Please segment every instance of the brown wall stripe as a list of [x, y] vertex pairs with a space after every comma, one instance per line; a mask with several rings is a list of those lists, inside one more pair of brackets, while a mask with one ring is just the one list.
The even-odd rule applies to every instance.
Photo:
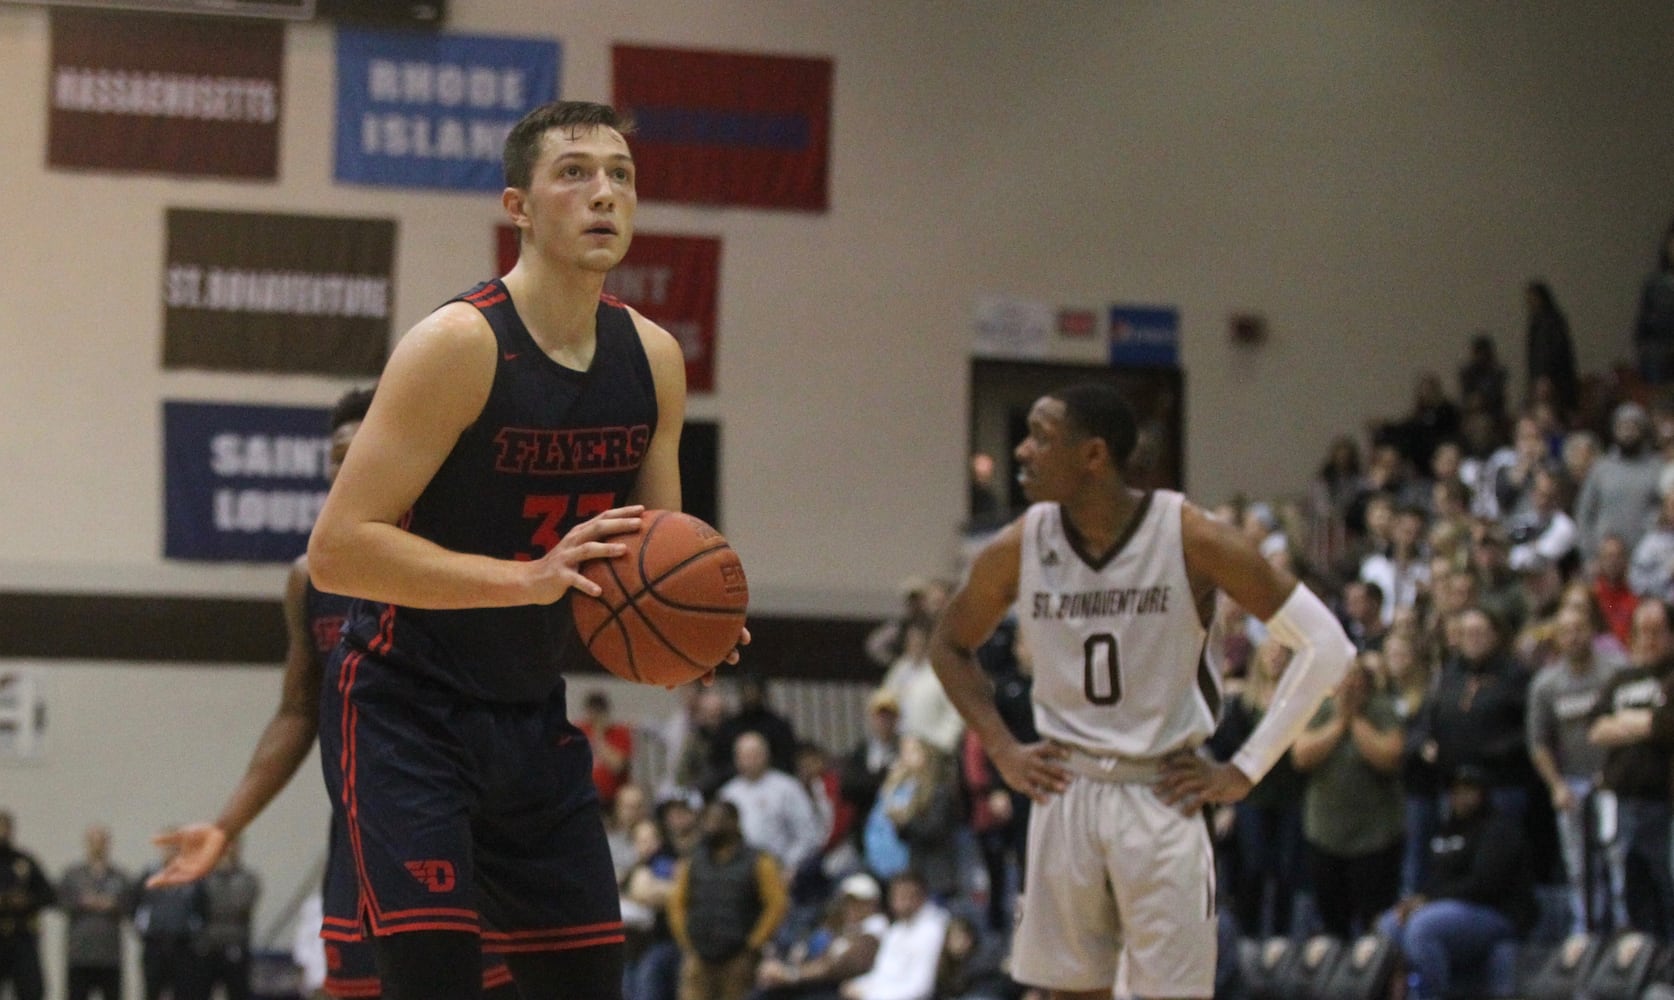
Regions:
[[[282, 661], [286, 641], [279, 601], [158, 595], [105, 595], [0, 591], [0, 658], [130, 661], [140, 663], [218, 663], [253, 666], [276, 666]], [[848, 619], [761, 615], [749, 621], [753, 642], [745, 653], [744, 666], [774, 677], [875, 682], [882, 676], [865, 658], [861, 645], [874, 622]]]

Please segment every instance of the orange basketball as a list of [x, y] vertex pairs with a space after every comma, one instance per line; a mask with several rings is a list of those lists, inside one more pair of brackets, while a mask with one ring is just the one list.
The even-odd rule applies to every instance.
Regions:
[[594, 658], [611, 673], [633, 682], [673, 686], [698, 678], [721, 663], [737, 644], [748, 602], [748, 584], [738, 555], [718, 531], [697, 517], [669, 510], [646, 510], [639, 533], [608, 538], [629, 546], [623, 557], [586, 561], [580, 571], [604, 589], [597, 599], [577, 590], [572, 599], [572, 610], [579, 635]]

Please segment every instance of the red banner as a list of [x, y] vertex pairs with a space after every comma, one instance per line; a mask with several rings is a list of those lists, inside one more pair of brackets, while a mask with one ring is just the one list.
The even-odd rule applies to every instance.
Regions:
[[637, 188], [642, 199], [695, 203], [824, 211], [828, 206], [828, 171], [833, 61], [828, 60], [617, 45], [613, 48], [614, 104], [634, 116], [638, 129], [630, 139], [638, 170]]
[[[630, 305], [674, 335], [680, 343], [685, 357], [688, 391], [702, 394], [714, 391], [717, 336], [717, 314], [720, 241], [713, 238], [635, 234], [628, 256], [606, 277], [605, 292]], [[501, 275], [516, 265], [519, 251], [517, 229], [502, 224], [496, 235], [496, 258]]]
[[53, 13], [48, 160], [50, 166], [246, 178], [276, 178], [285, 29], [279, 24], [239, 20], [56, 9]]

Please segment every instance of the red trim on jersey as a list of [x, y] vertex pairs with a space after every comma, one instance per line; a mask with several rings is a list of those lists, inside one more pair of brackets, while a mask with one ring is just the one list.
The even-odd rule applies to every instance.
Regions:
[[606, 305], [621, 308], [627, 308], [622, 300], [608, 293], [600, 292], [599, 301]]
[[484, 952], [496, 954], [506, 954], [563, 951], [625, 943], [625, 934], [620, 933], [612, 935], [564, 941], [517, 943], [513, 944], [484, 942], [483, 947]]
[[476, 291], [462, 297], [465, 301], [481, 310], [491, 307], [507, 300], [509, 295], [502, 287], [495, 283], [491, 283]]
[[506, 932], [496, 931], [485, 931], [483, 935], [484, 939], [493, 941], [541, 937], [559, 937], [595, 934], [607, 931], [623, 930], [623, 922], [619, 920], [599, 923], [558, 928], [547, 928]]
[[374, 926], [374, 936], [385, 937], [412, 932], [433, 930], [454, 931], [469, 933], [477, 933], [480, 926], [473, 920], [468, 922], [458, 921], [439, 921], [407, 923], [396, 925]]
[[454, 917], [467, 918], [475, 920], [480, 916], [476, 910], [464, 908], [417, 908], [397, 911], [384, 911], [379, 914], [385, 920], [402, 920], [419, 917]]
[[382, 995], [381, 982], [378, 977], [361, 977], [346, 979], [328, 976], [323, 983], [323, 989], [329, 996], [343, 1000], [358, 1000], [362, 998], [380, 997]]
[[497, 965], [490, 968], [486, 968], [483, 973], [482, 982], [485, 990], [496, 988], [513, 982], [513, 977], [509, 969], [503, 965]]

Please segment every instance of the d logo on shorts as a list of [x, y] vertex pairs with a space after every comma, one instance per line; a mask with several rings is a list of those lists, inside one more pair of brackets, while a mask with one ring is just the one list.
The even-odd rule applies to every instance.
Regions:
[[456, 885], [456, 876], [454, 867], [451, 862], [444, 860], [407, 861], [405, 867], [413, 877], [433, 893], [445, 893], [453, 890]]

